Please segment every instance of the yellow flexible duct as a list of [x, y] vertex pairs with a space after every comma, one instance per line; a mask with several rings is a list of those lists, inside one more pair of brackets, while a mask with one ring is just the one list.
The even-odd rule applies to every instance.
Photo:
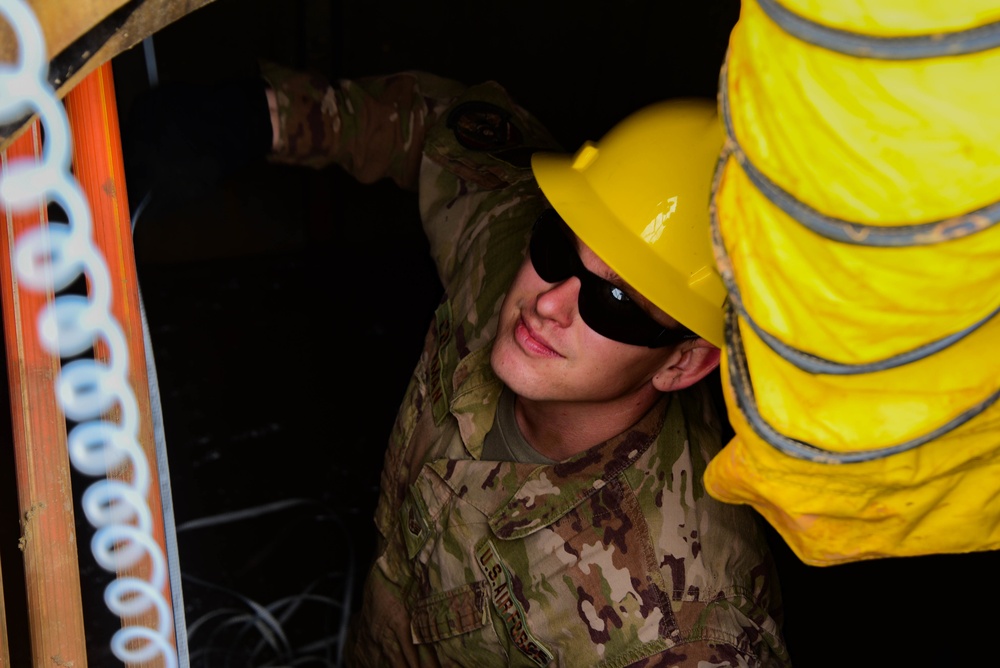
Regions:
[[713, 243], [730, 298], [723, 366], [727, 405], [737, 437], [707, 467], [706, 483], [711, 494], [726, 502], [752, 504], [770, 521], [805, 563], [824, 565], [872, 558], [1000, 548], [1000, 363], [1000, 147], [1000, 8], [994, 0], [957, 3], [899, 0], [822, 3], [817, 0], [745, 0], [720, 83], [720, 106], [729, 133], [713, 197]]

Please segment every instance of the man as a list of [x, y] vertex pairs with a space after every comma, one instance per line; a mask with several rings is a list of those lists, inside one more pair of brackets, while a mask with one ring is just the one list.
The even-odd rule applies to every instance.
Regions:
[[444, 291], [390, 437], [375, 520], [381, 537], [348, 653], [349, 666], [780, 666], [789, 663], [780, 634], [777, 584], [753, 515], [745, 508], [720, 504], [707, 496], [700, 481], [705, 464], [721, 446], [717, 419], [700, 381], [718, 365], [724, 291], [712, 272], [708, 236], [709, 181], [722, 138], [711, 103], [678, 103], [652, 107], [622, 122], [597, 145], [587, 144], [574, 156], [563, 156], [547, 132], [493, 83], [470, 88], [419, 72], [336, 84], [265, 64], [274, 129], [273, 161], [319, 166], [337, 163], [365, 183], [386, 177], [419, 192], [420, 213]]

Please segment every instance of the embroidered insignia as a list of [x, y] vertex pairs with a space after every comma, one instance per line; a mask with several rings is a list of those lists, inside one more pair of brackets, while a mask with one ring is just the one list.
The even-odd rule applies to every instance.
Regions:
[[541, 668], [545, 666], [553, 659], [552, 653], [533, 636], [527, 625], [526, 615], [520, 603], [510, 590], [511, 576], [509, 569], [502, 561], [492, 542], [488, 539], [477, 548], [477, 561], [490, 588], [491, 598], [494, 608], [503, 621], [515, 646]]
[[452, 130], [458, 142], [466, 149], [480, 151], [492, 151], [521, 145], [523, 141], [522, 133], [511, 121], [510, 112], [496, 105], [480, 101], [471, 101], [460, 104], [450, 112], [446, 122], [448, 128]]
[[418, 503], [418, 499], [412, 490], [404, 498], [399, 510], [400, 524], [402, 535], [407, 548], [407, 557], [412, 560], [424, 545], [429, 534], [427, 525]]

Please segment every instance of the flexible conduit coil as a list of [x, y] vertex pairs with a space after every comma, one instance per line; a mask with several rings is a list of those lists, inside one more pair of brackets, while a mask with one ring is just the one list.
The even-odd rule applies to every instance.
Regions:
[[723, 371], [727, 408], [736, 436], [709, 465], [705, 477], [708, 492], [722, 501], [754, 505], [806, 564], [825, 565], [884, 557], [1000, 549], [1000, 182], [1000, 6], [995, 1], [863, 0], [847, 4], [808, 0], [744, 0], [720, 79], [720, 111], [726, 123], [727, 143], [719, 162], [712, 205], [712, 235], [718, 265], [729, 292]]

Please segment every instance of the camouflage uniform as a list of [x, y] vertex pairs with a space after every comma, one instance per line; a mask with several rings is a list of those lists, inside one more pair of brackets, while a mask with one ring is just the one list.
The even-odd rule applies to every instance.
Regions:
[[631, 430], [552, 466], [480, 460], [484, 439], [493, 422], [501, 385], [489, 366], [490, 350], [504, 293], [522, 260], [532, 223], [546, 204], [531, 175], [528, 157], [535, 148], [558, 149], [550, 136], [494, 83], [469, 88], [419, 72], [336, 84], [266, 66], [264, 72], [277, 91], [283, 133], [275, 160], [319, 166], [335, 162], [366, 183], [388, 175], [405, 187], [418, 187], [420, 212], [446, 296], [436, 312], [389, 440], [375, 520], [380, 536], [377, 560], [366, 581], [364, 602], [349, 651], [352, 665], [489, 666], [782, 666], [788, 663], [778, 624], [778, 586], [754, 517], [747, 508], [720, 504], [706, 495], [700, 479], [706, 463], [721, 444], [705, 417], [709, 404], [696, 389], [667, 395]]

